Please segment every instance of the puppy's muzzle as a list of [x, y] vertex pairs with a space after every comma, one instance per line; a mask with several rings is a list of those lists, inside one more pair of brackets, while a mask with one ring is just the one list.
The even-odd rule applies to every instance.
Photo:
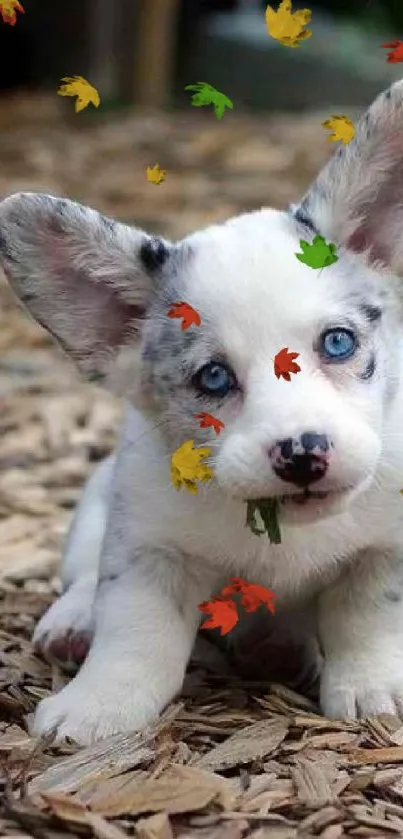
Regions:
[[321, 480], [324, 476], [328, 468], [332, 444], [329, 438], [325, 435], [307, 431], [297, 438], [288, 438], [277, 442], [269, 452], [273, 470], [281, 480], [292, 483], [298, 487], [306, 487]]

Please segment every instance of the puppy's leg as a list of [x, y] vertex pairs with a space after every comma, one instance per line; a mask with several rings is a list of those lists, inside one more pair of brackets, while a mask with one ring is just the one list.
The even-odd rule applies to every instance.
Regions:
[[392, 550], [390, 554], [381, 551], [369, 550], [362, 553], [337, 582], [324, 592], [319, 599], [319, 633], [325, 659], [321, 688], [321, 702], [324, 713], [330, 717], [353, 718], [381, 713], [402, 714], [403, 707], [403, 560]]
[[133, 556], [131, 564], [104, 576], [99, 585], [95, 605], [95, 635], [88, 655], [78, 674], [60, 693], [41, 702], [34, 719], [33, 732], [39, 735], [56, 728], [58, 739], [68, 736], [80, 743], [87, 744], [114, 733], [139, 729], [152, 722], [181, 688], [185, 670], [192, 648], [200, 616], [197, 605], [211, 595], [211, 587], [198, 561], [189, 568], [189, 559], [173, 548], [144, 547]]
[[67, 672], [74, 672], [87, 655], [93, 632], [93, 606], [97, 584], [99, 562], [107, 515], [107, 501], [113, 466], [113, 458], [110, 457], [99, 465], [88, 482], [72, 522], [68, 536], [62, 561], [62, 578], [65, 592], [55, 601], [42, 618], [36, 628], [33, 638], [35, 650], [50, 662], [55, 662]]

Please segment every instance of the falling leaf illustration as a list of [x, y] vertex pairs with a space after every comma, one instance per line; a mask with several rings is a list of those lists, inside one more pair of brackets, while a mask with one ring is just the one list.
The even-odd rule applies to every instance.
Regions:
[[311, 10], [307, 9], [291, 12], [292, 5], [291, 0], [282, 0], [276, 12], [269, 4], [265, 12], [266, 23], [269, 35], [284, 45], [292, 48], [299, 46], [300, 41], [305, 40], [312, 36], [312, 31], [304, 28], [310, 21], [312, 14]]
[[4, 23], [7, 23], [13, 26], [16, 24], [17, 18], [17, 11], [25, 15], [25, 11], [22, 5], [16, 0], [0, 0], [0, 15], [2, 18]]
[[[247, 509], [246, 526], [249, 526], [252, 531], [255, 535], [262, 535], [266, 532], [272, 544], [281, 544], [281, 535], [278, 520], [278, 509], [279, 503], [277, 499], [258, 499], [247, 501]], [[263, 523], [263, 529], [260, 529], [256, 520], [256, 513], [258, 513]]]
[[199, 610], [211, 616], [200, 628], [205, 629], [221, 628], [221, 635], [225, 635], [237, 624], [239, 617], [236, 604], [231, 595], [236, 594], [241, 594], [241, 604], [246, 612], [255, 612], [261, 605], [265, 605], [271, 614], [275, 615], [274, 594], [270, 589], [263, 586], [249, 583], [241, 578], [233, 578], [228, 585], [223, 588], [219, 596], [215, 596], [211, 601], [204, 602], [198, 606]]
[[100, 104], [100, 97], [97, 89], [93, 86], [81, 76], [76, 76], [72, 77], [64, 77], [61, 81], [65, 83], [59, 87], [58, 94], [62, 96], [77, 96], [75, 107], [76, 114], [84, 109], [91, 103], [97, 108]]
[[200, 419], [200, 428], [207, 428], [212, 427], [216, 433], [218, 435], [222, 429], [226, 426], [222, 421], [216, 418], [210, 414], [205, 412], [201, 413], [193, 416], [197, 419]]
[[193, 494], [198, 494], [198, 488], [195, 482], [199, 480], [203, 482], [210, 480], [214, 476], [214, 472], [205, 464], [201, 462], [203, 458], [209, 457], [211, 453], [211, 449], [204, 447], [195, 450], [193, 440], [188, 440], [177, 449], [173, 454], [171, 458], [171, 480], [177, 490], [182, 486], [188, 491]]
[[338, 261], [339, 258], [335, 252], [337, 246], [332, 243], [326, 243], [325, 239], [320, 235], [316, 235], [313, 240], [312, 245], [304, 240], [300, 240], [300, 246], [303, 254], [295, 254], [299, 261], [314, 269], [324, 268]]
[[177, 302], [172, 304], [171, 303], [171, 308], [168, 312], [168, 317], [173, 318], [183, 318], [181, 328], [184, 330], [188, 329], [191, 325], [200, 326], [201, 322], [201, 319], [197, 311], [191, 306], [185, 302]]
[[223, 117], [226, 107], [233, 110], [233, 103], [227, 96], [210, 85], [199, 81], [197, 84], [185, 86], [185, 90], [192, 90], [196, 91], [191, 98], [192, 99], [191, 104], [196, 107], [199, 107], [212, 104], [214, 108], [217, 119], [221, 119]]
[[235, 593], [241, 593], [241, 603], [246, 612], [253, 612], [257, 610], [260, 605], [265, 605], [272, 614], [275, 615], [275, 607], [274, 603], [275, 595], [271, 590], [263, 586], [256, 584], [252, 584], [241, 578], [232, 578], [229, 585], [223, 588], [221, 592], [222, 596], [229, 597]]
[[152, 168], [149, 166], [146, 173], [148, 181], [157, 185], [161, 184], [165, 179], [165, 175], [167, 174], [167, 170], [161, 170], [157, 162]]
[[277, 353], [274, 360], [274, 371], [277, 378], [283, 377], [287, 381], [291, 381], [291, 373], [295, 374], [301, 371], [300, 366], [293, 360], [299, 357], [299, 353], [293, 352], [289, 352], [287, 347], [285, 347]]
[[333, 133], [327, 137], [327, 140], [335, 142], [341, 140], [344, 144], [348, 144], [355, 136], [355, 127], [352, 121], [346, 116], [342, 115], [340, 116], [334, 115], [329, 119], [324, 121], [321, 125], [325, 128], [330, 129]]
[[235, 602], [230, 599], [226, 599], [218, 596], [209, 601], [204, 602], [198, 606], [198, 609], [206, 614], [210, 614], [212, 616], [200, 626], [201, 629], [208, 629], [221, 628], [221, 635], [226, 635], [236, 624], [239, 618], [237, 608]]
[[391, 50], [387, 57], [387, 63], [394, 63], [403, 62], [403, 41], [399, 40], [394, 40], [394, 41], [387, 43], [381, 45], [381, 48], [386, 48]]

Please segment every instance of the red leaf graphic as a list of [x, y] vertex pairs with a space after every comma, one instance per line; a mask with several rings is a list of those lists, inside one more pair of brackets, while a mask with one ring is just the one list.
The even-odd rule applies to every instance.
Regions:
[[191, 306], [185, 302], [177, 302], [172, 304], [171, 303], [171, 308], [168, 312], [168, 317], [173, 318], [183, 318], [181, 326], [182, 330], [186, 330], [193, 324], [197, 326], [201, 325], [201, 319], [197, 311]]
[[271, 590], [263, 586], [256, 584], [252, 584], [241, 578], [232, 578], [230, 584], [222, 589], [222, 595], [225, 597], [235, 593], [242, 593], [241, 602], [246, 612], [255, 612], [260, 605], [265, 605], [272, 614], [275, 615], [275, 607], [274, 603], [275, 595]]
[[238, 614], [236, 605], [234, 601], [217, 596], [211, 601], [204, 602], [198, 606], [198, 609], [203, 612], [212, 616], [202, 624], [201, 629], [206, 629], [221, 628], [221, 635], [227, 634], [235, 626], [238, 621]]
[[274, 361], [274, 369], [275, 375], [279, 379], [281, 375], [286, 381], [291, 381], [291, 373], [298, 373], [301, 369], [299, 365], [293, 360], [299, 356], [299, 353], [293, 352], [289, 352], [287, 346], [276, 354]]
[[200, 420], [200, 427], [205, 428], [212, 427], [218, 436], [219, 432], [220, 434], [221, 429], [225, 427], [224, 423], [210, 414], [205, 412], [201, 412], [193, 417]]
[[403, 41], [399, 40], [394, 40], [394, 41], [387, 43], [381, 45], [381, 48], [386, 48], [391, 50], [387, 57], [387, 63], [394, 63], [403, 62]]

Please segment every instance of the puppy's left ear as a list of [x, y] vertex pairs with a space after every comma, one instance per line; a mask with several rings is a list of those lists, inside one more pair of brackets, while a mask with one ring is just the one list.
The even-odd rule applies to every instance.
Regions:
[[397, 275], [403, 276], [403, 79], [377, 97], [366, 113], [356, 124], [356, 135], [349, 144], [341, 146], [321, 172], [303, 199], [299, 207], [300, 215], [312, 223], [319, 233], [327, 239], [354, 252], [363, 254], [374, 267], [384, 266]]
[[0, 202], [0, 262], [12, 288], [32, 315], [60, 344], [87, 378], [115, 387], [116, 368], [126, 350], [138, 347], [145, 317], [162, 281], [160, 269], [170, 255], [170, 244], [149, 235], [143, 231], [104, 217], [95, 210], [68, 200], [41, 194], [19, 193]]

